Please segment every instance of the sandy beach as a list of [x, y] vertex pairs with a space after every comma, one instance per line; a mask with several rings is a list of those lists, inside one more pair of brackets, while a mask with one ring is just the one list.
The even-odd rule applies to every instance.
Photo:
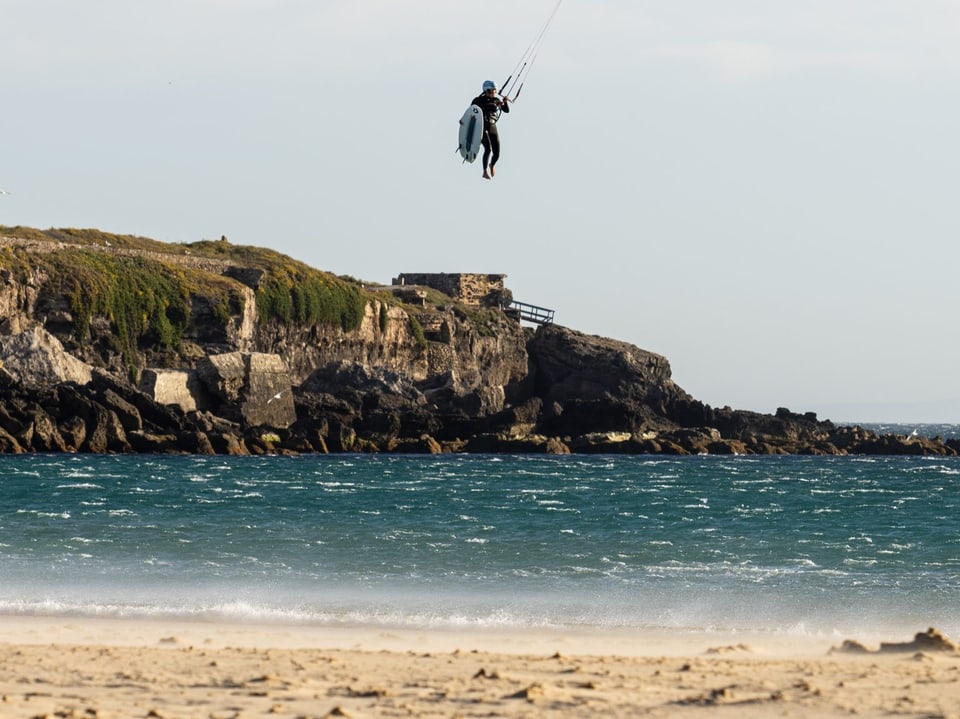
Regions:
[[[868, 653], [830, 652], [843, 642], [834, 639], [675, 633], [561, 633], [550, 630], [503, 632], [397, 630], [368, 627], [257, 626], [221, 623], [11, 616], [0, 618], [0, 717], [32, 719], [38, 717], [132, 717], [225, 719], [250, 717], [301, 718], [340, 717], [696, 717], [886, 717], [890, 716], [960, 718], [960, 656], [954, 651], [914, 650], [883, 652], [865, 642]], [[912, 637], [890, 637], [890, 641], [908, 641]]]

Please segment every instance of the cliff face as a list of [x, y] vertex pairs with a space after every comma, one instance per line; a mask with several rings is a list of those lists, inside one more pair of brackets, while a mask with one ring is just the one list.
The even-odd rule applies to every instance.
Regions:
[[267, 250], [235, 247], [224, 241], [174, 245], [89, 231], [47, 231], [1, 228], [0, 265], [0, 451], [173, 451], [234, 453], [292, 451], [396, 451], [710, 453], [863, 452], [953, 454], [957, 447], [920, 438], [885, 438], [781, 410], [775, 416], [708, 407], [674, 384], [667, 359], [623, 342], [587, 335], [551, 324], [528, 330], [497, 307], [468, 306], [453, 298], [405, 286], [394, 289], [333, 277]]
[[[284, 359], [293, 385], [299, 385], [315, 371], [338, 363], [352, 363], [402, 374], [414, 382], [451, 386], [461, 396], [483, 388], [502, 393], [502, 387], [527, 372], [523, 330], [500, 313], [488, 313], [481, 328], [453, 306], [407, 308], [388, 292], [374, 290], [360, 295], [355, 325], [347, 328], [336, 322], [280, 321], [265, 315], [260, 307], [267, 271], [237, 265], [237, 261], [121, 246], [122, 237], [110, 236], [101, 243], [74, 243], [68, 234], [65, 240], [0, 237], [0, 248], [8, 257], [0, 256], [0, 334], [13, 335], [38, 325], [58, 339], [70, 354], [92, 365], [119, 374], [139, 375], [145, 368], [194, 369], [198, 361], [211, 354], [236, 352], [276, 354]], [[191, 273], [184, 284], [183, 321], [178, 342], [164, 345], [150, 328], [123, 327], [107, 302], [91, 298], [83, 333], [78, 333], [78, 296], [83, 288], [50, 277], [60, 268], [49, 259], [73, 255], [66, 260], [87, 263], [107, 258], [133, 262], [117, 269], [138, 272], [137, 260], [145, 265], [158, 263], [178, 274]], [[430, 342], [414, 329], [428, 322], [442, 329]], [[123, 335], [135, 334], [133, 346], [124, 354]], [[498, 412], [502, 405], [486, 403], [486, 410]], [[291, 283], [290, 294], [296, 301], [297, 286]], [[105, 269], [102, 282], [111, 282]]]
[[591, 337], [553, 326], [546, 326], [534, 336], [529, 344], [537, 395], [541, 397], [547, 409], [539, 430], [547, 434], [569, 435], [581, 433], [586, 426], [597, 432], [637, 432], [675, 427], [668, 408], [669, 403], [686, 394], [672, 382], [670, 366], [666, 358], [622, 342], [598, 337]]
[[[412, 311], [374, 299], [366, 306], [359, 328], [350, 331], [323, 325], [304, 327], [271, 323], [257, 326], [253, 345], [256, 351], [276, 353], [283, 357], [289, 367], [293, 383], [300, 384], [318, 370], [333, 364], [352, 363], [404, 375], [412, 382], [431, 386], [450, 384], [458, 394], [467, 394], [483, 387], [502, 387], [527, 373], [527, 360], [523, 330], [518, 324], [503, 317], [499, 318], [495, 332], [486, 331], [482, 335], [477, 327], [451, 310], [437, 309], [428, 313]], [[422, 342], [415, 335], [413, 323], [418, 315], [430, 314], [433, 320], [444, 327], [442, 339]]]

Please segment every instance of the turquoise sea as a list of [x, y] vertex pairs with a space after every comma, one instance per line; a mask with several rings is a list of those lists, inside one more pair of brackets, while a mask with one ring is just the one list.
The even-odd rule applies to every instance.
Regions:
[[932, 625], [960, 637], [960, 459], [903, 457], [397, 456], [210, 457], [37, 455], [0, 457], [0, 614], [249, 621], [318, 625], [381, 625], [385, 627], [640, 629], [752, 631], [812, 634], [911, 633]]

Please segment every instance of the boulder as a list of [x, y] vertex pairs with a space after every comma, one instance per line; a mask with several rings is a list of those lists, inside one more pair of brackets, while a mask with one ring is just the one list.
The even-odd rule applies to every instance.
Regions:
[[543, 407], [543, 401], [538, 397], [532, 397], [517, 406], [509, 406], [490, 419], [487, 424], [491, 431], [519, 437], [531, 434], [536, 426]]
[[177, 451], [179, 448], [176, 435], [170, 434], [156, 434], [139, 430], [135, 430], [127, 433], [127, 438], [133, 450], [139, 453], [169, 453]]
[[228, 432], [214, 432], [207, 435], [211, 446], [217, 454], [223, 454], [237, 456], [249, 455], [250, 453], [243, 440], [243, 438]]
[[512, 454], [567, 454], [570, 450], [564, 451], [565, 445], [556, 438], [552, 438], [541, 435], [530, 435], [520, 438], [497, 434], [484, 434], [471, 437], [463, 448], [467, 453]]
[[12, 435], [16, 435], [24, 429], [24, 423], [17, 408], [10, 403], [0, 402], [0, 428], [6, 431]]
[[117, 414], [111, 410], [103, 408], [105, 415], [105, 425], [107, 445], [107, 450], [110, 452], [120, 453], [133, 451], [127, 439], [125, 430], [121, 421]]
[[731, 439], [723, 439], [710, 442], [707, 446], [707, 450], [709, 454], [726, 455], [744, 455], [750, 453], [745, 443], [739, 440]]
[[181, 409], [175, 405], [168, 406], [154, 401], [148, 394], [133, 386], [130, 382], [98, 369], [94, 369], [92, 381], [87, 389], [93, 389], [96, 397], [102, 404], [110, 405], [109, 396], [118, 396], [130, 404], [123, 411], [131, 414], [134, 410], [141, 418], [144, 426], [149, 425], [164, 432], [169, 431], [179, 431], [185, 428], [184, 415]]
[[43, 387], [65, 382], [73, 382], [83, 386], [91, 381], [92, 367], [66, 352], [59, 340], [40, 326], [35, 326], [18, 334], [7, 336], [0, 336], [0, 359], [3, 363], [3, 369], [22, 384], [31, 387]]
[[107, 426], [109, 421], [107, 410], [98, 405], [92, 405], [88, 411], [89, 417], [87, 422], [86, 437], [84, 442], [80, 449], [85, 452], [96, 453], [104, 453], [108, 452], [109, 446], [108, 431]]
[[198, 376], [206, 390], [210, 395], [214, 405], [239, 405], [246, 382], [247, 369], [243, 354], [239, 352], [233, 352], [216, 355], [210, 355], [202, 359], [197, 366]]
[[125, 399], [112, 389], [108, 389], [104, 394], [102, 400], [105, 407], [115, 413], [119, 420], [125, 432], [138, 431], [143, 429], [143, 421], [136, 407]]
[[67, 418], [58, 425], [58, 429], [63, 439], [67, 452], [78, 452], [86, 440], [87, 433], [86, 424], [83, 418], [74, 415]]
[[665, 357], [643, 350], [624, 342], [588, 335], [555, 325], [545, 325], [539, 328], [527, 346], [536, 374], [536, 383], [546, 403], [557, 401], [562, 405], [569, 400], [588, 401], [604, 400], [610, 397], [651, 400], [660, 398], [664, 391], [672, 386], [670, 365]]
[[439, 443], [435, 439], [425, 434], [417, 438], [401, 439], [395, 442], [391, 448], [391, 452], [407, 454], [441, 454], [443, 450]]
[[614, 454], [637, 453], [639, 449], [633, 439], [633, 435], [627, 432], [614, 432], [602, 432], [590, 433], [576, 437], [570, 441], [569, 445], [571, 450], [578, 453], [591, 454]]
[[180, 438], [179, 446], [182, 449], [193, 454], [211, 455], [216, 453], [206, 433], [199, 431], [195, 431], [186, 434]]
[[348, 389], [363, 396], [378, 394], [399, 396], [420, 405], [426, 401], [423, 393], [404, 374], [390, 369], [366, 365], [356, 362], [341, 361], [329, 364], [314, 371], [298, 388], [299, 393], [324, 394], [340, 397], [343, 390]]
[[329, 450], [335, 452], [351, 452], [356, 451], [356, 445], [358, 440], [356, 432], [352, 427], [338, 421], [333, 421], [330, 424], [326, 442]]
[[21, 454], [24, 450], [15, 437], [14, 437], [0, 426], [0, 453], [9, 454]]
[[571, 454], [570, 448], [562, 441], [558, 438], [552, 437], [547, 440], [544, 450], [547, 454], [558, 455], [567, 455]]
[[40, 452], [68, 452], [68, 447], [54, 420], [42, 408], [36, 407], [30, 415], [32, 430], [32, 436], [31, 449]]

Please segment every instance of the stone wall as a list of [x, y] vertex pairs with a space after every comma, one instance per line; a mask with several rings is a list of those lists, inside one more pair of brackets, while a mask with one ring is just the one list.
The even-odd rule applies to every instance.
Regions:
[[506, 291], [504, 283], [505, 274], [440, 273], [403, 273], [391, 281], [394, 286], [416, 285], [430, 287], [466, 304], [473, 306], [488, 306], [497, 307], [502, 306]]

